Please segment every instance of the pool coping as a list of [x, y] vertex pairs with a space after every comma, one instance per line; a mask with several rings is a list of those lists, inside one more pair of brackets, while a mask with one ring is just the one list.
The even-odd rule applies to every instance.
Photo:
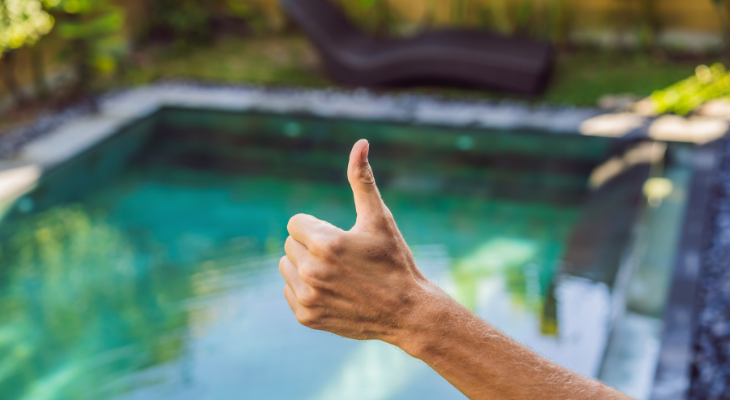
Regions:
[[[627, 113], [607, 113], [594, 109], [534, 107], [512, 103], [449, 101], [425, 96], [407, 95], [394, 96], [380, 95], [364, 90], [348, 92], [333, 90], [270, 89], [258, 87], [233, 87], [170, 83], [164, 83], [119, 92], [100, 98], [97, 113], [77, 113], [51, 124], [48, 130], [20, 146], [14, 156], [0, 160], [0, 207], [33, 188], [44, 173], [67, 161], [108, 138], [124, 127], [167, 107], [279, 114], [289, 114], [446, 127], [478, 128], [505, 131], [515, 130], [541, 132], [546, 134], [599, 136], [635, 140], [646, 139], [664, 141], [689, 142], [700, 145], [698, 151], [711, 151], [713, 141], [725, 135], [730, 127], [728, 121], [716, 118], [685, 118], [674, 116], [648, 117]], [[710, 173], [715, 164], [695, 164], [691, 194], [676, 256], [669, 301], [665, 313], [665, 326], [652, 398], [658, 400], [684, 398], [689, 386], [689, 370], [692, 354], [692, 325], [685, 322], [686, 312], [692, 313], [693, 296], [701, 257], [700, 236], [707, 197]]]
[[721, 142], [716, 141], [699, 147], [696, 151], [685, 214], [678, 246], [675, 257], [667, 304], [664, 311], [662, 337], [651, 400], [683, 400], [688, 398], [691, 381], [691, 367], [694, 357], [693, 349], [695, 328], [694, 319], [695, 311], [695, 294], [697, 290], [703, 253], [704, 234], [707, 223], [709, 202], [715, 172], [720, 163]]
[[[325, 90], [277, 89], [261, 87], [234, 87], [201, 85], [181, 83], [163, 83], [114, 93], [100, 98], [97, 112], [77, 112], [69, 117], [45, 122], [46, 129], [15, 149], [14, 155], [8, 158], [0, 158], [0, 172], [19, 164], [36, 165], [44, 169], [57, 165], [106, 138], [128, 123], [152, 114], [164, 107], [172, 107], [223, 110], [242, 112], [291, 113], [323, 117], [406, 123], [450, 127], [465, 127], [504, 130], [536, 131], [557, 134], [599, 136], [617, 138], [706, 143], [723, 136], [730, 127], [730, 122], [720, 118], [701, 117], [687, 118], [672, 116], [648, 117], [630, 113], [611, 113], [589, 108], [534, 106], [511, 102], [465, 101], [451, 101], [423, 95], [383, 95], [360, 89], [352, 91]], [[0, 138], [1, 143], [10, 138]]]

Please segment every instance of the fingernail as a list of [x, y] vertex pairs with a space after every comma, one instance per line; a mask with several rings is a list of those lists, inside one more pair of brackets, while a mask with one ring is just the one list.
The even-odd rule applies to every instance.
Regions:
[[367, 143], [361, 154], [361, 161], [364, 162], [368, 162], [369, 147], [369, 143]]

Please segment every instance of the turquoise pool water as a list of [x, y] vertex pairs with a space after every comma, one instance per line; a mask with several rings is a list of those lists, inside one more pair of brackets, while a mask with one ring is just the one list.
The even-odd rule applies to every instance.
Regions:
[[[49, 176], [35, 191], [17, 200], [0, 225], [0, 399], [343, 399], [360, 400], [461, 398], [460, 394], [422, 363], [383, 343], [353, 341], [298, 326], [282, 295], [283, 281], [277, 269], [289, 217], [303, 211], [347, 229], [355, 221], [351, 192], [344, 179], [347, 153], [333, 156], [331, 167], [316, 180], [312, 175], [267, 173], [265, 168], [221, 169], [171, 158], [159, 159], [159, 146], [140, 152], [138, 140], [119, 139], [87, 157], [101, 164], [83, 180], [83, 159]], [[448, 190], [417, 173], [422, 167], [411, 158], [383, 157], [374, 144], [372, 162], [385, 178], [380, 188], [422, 270], [460, 300], [500, 328], [534, 346], [578, 355], [583, 344], [560, 337], [543, 315], [548, 289], [580, 210], [580, 204], [498, 196], [485, 190]], [[484, 174], [483, 167], [460, 165], [459, 177]], [[120, 154], [138, 154], [107, 168], [102, 163]], [[432, 169], [448, 171], [453, 161], [429, 160]], [[315, 169], [315, 162], [301, 157], [295, 171]], [[304, 146], [289, 154], [313, 153]]]

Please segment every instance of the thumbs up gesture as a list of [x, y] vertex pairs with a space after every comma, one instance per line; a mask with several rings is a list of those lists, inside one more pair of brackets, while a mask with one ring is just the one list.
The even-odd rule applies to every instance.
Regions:
[[285, 244], [286, 255], [280, 261], [279, 268], [286, 282], [284, 294], [298, 321], [307, 327], [327, 331], [353, 339], [379, 339], [399, 346], [408, 335], [409, 327], [415, 325], [415, 319], [434, 297], [448, 296], [424, 277], [416, 267], [412, 254], [401, 234], [390, 211], [381, 199], [368, 159], [369, 143], [360, 139], [351, 150], [347, 174], [353, 191], [357, 214], [356, 223], [348, 232], [309, 215], [299, 214], [291, 218], [288, 224], [289, 235]]
[[630, 400], [627, 396], [551, 362], [530, 351], [473, 314], [424, 277], [416, 267], [412, 254], [405, 242], [389, 210], [381, 199], [367, 157], [369, 148], [366, 140], [360, 140], [353, 146], [348, 167], [348, 178], [353, 190], [357, 214], [356, 223], [348, 232], [308, 215], [300, 214], [292, 217], [288, 225], [289, 236], [285, 244], [286, 256], [280, 260], [280, 270], [287, 283], [284, 289], [285, 296], [298, 321], [305, 326], [356, 339], [378, 339], [397, 346], [412, 356], [422, 360], [472, 400], [503, 399], [570, 399]]

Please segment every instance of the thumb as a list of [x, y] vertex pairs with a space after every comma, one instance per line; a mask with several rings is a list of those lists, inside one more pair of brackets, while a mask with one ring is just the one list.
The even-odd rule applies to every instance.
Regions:
[[364, 220], [378, 219], [384, 216], [385, 206], [381, 199], [380, 194], [377, 188], [372, 170], [368, 161], [369, 145], [368, 140], [360, 139], [353, 147], [350, 156], [348, 168], [348, 179], [353, 191], [357, 215], [357, 224]]

